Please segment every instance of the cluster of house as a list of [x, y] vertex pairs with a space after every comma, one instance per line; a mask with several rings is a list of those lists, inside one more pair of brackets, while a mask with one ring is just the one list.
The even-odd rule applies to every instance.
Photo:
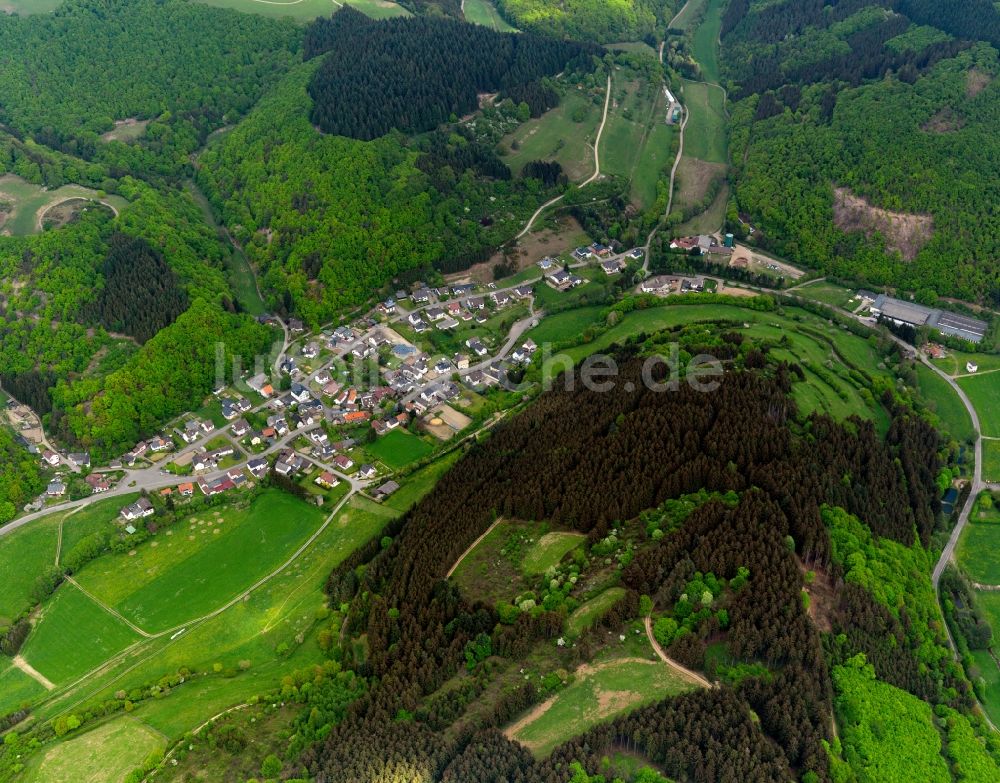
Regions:
[[720, 244], [715, 237], [709, 235], [687, 236], [673, 239], [670, 244], [670, 249], [677, 249], [690, 252], [696, 249], [703, 255], [711, 254], [722, 255], [732, 255], [735, 249], [733, 235], [726, 234], [724, 242]]
[[640, 292], [661, 295], [665, 295], [673, 293], [698, 293], [704, 291], [705, 280], [704, 276], [680, 276], [660, 275], [647, 278], [640, 285]]
[[486, 302], [484, 296], [469, 296], [463, 299], [454, 299], [439, 305], [433, 305], [420, 310], [415, 310], [408, 315], [407, 322], [418, 334], [428, 331], [432, 325], [441, 330], [449, 330], [457, 328], [462, 321], [466, 322], [474, 320], [478, 323], [486, 322], [487, 318], [485, 310]]
[[240, 395], [234, 398], [224, 398], [221, 402], [221, 411], [222, 415], [227, 421], [231, 421], [241, 415], [250, 411], [252, 407], [250, 401]]

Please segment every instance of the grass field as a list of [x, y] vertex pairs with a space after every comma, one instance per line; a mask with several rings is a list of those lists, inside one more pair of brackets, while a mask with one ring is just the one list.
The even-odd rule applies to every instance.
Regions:
[[970, 652], [986, 685], [985, 690], [985, 698], [981, 699], [982, 705], [993, 722], [1000, 720], [1000, 670], [988, 650], [978, 650]]
[[[46, 703], [36, 712], [44, 720], [111, 697], [119, 689], [129, 690], [152, 683], [185, 667], [199, 674], [174, 689], [166, 699], [143, 703], [133, 714], [173, 740], [224, 708], [279, 685], [284, 673], [317, 663], [324, 658], [310, 632], [317, 621], [317, 611], [327, 603], [323, 588], [331, 570], [354, 550], [377, 534], [397, 512], [356, 496], [351, 498], [306, 551], [289, 567], [217, 616], [192, 626], [175, 638], [163, 637], [143, 642], [91, 681]], [[220, 675], [212, 675], [215, 663], [224, 669]], [[240, 673], [240, 662], [249, 665], [247, 673]]]
[[377, 460], [383, 462], [393, 469], [398, 469], [417, 461], [433, 451], [433, 447], [422, 439], [400, 428], [399, 427], [365, 446], [365, 450]]
[[628, 179], [632, 184], [631, 194], [633, 202], [645, 210], [656, 200], [656, 184], [660, 174], [673, 160], [671, 140], [674, 128], [665, 123], [665, 99], [658, 83], [635, 79], [624, 81], [620, 73], [615, 71], [612, 87], [615, 104], [610, 110], [601, 141], [601, 171]]
[[582, 534], [567, 532], [550, 532], [541, 537], [525, 554], [522, 563], [522, 570], [528, 574], [543, 574], [549, 568], [557, 565], [565, 555], [579, 545], [585, 538]]
[[718, 43], [721, 27], [721, 18], [723, 9], [726, 4], [726, 0], [708, 0], [703, 20], [694, 34], [692, 43], [693, 55], [701, 66], [703, 79], [708, 82], [719, 83], [718, 49]]
[[[973, 581], [983, 584], [1000, 584], [1000, 510], [993, 508], [985, 510], [977, 503], [970, 515], [968, 524], [963, 531], [957, 550], [956, 557], [962, 569]], [[1000, 613], [996, 617], [998, 623], [992, 626], [1000, 633]], [[992, 601], [996, 606], [1000, 611], [1000, 601]]]
[[579, 338], [582, 332], [588, 327], [600, 322], [601, 313], [606, 309], [602, 306], [592, 306], [573, 309], [542, 319], [537, 327], [531, 330], [530, 334], [537, 344], [542, 345], [546, 343], [559, 343]]
[[33, 678], [24, 673], [5, 658], [0, 661], [0, 716], [5, 716], [46, 692], [44, 687]]
[[452, 576], [464, 596], [471, 601], [479, 600], [492, 604], [500, 600], [507, 601], [530, 587], [526, 574], [531, 573], [524, 565], [527, 555], [533, 548], [529, 541], [545, 538], [546, 523], [504, 519], [464, 558]]
[[159, 534], [130, 553], [103, 557], [85, 567], [76, 578], [84, 588], [149, 633], [167, 630], [203, 615], [222, 605], [284, 562], [321, 524], [325, 514], [315, 507], [280, 491], [266, 491], [247, 508], [206, 511], [183, 521]]
[[681, 10], [672, 22], [671, 28], [682, 30], [687, 30], [693, 22], [697, 19], [700, 12], [706, 5], [707, 0], [690, 0], [690, 2], [683, 4]]
[[[940, 419], [943, 426], [955, 439], [962, 441], [971, 441], [975, 435], [969, 413], [951, 385], [932, 370], [919, 362], [915, 367], [919, 390], [928, 405]], [[989, 463], [986, 457], [987, 446], [991, 441], [984, 441], [984, 473]], [[996, 467], [1000, 467], [1000, 452], [997, 452], [998, 463]], [[1000, 481], [1000, 469], [995, 474]]]
[[56, 684], [62, 684], [81, 676], [139, 639], [126, 625], [93, 602], [72, 584], [63, 584], [44, 606], [41, 617], [22, 649], [22, 655], [32, 666]]
[[529, 713], [527, 720], [523, 719], [509, 729], [513, 738], [525, 746], [537, 757], [544, 757], [561, 743], [582, 733], [593, 726], [643, 705], [688, 690], [689, 686], [664, 664], [640, 659], [620, 659], [595, 666], [585, 666], [578, 670], [572, 683], [550, 700]]
[[488, 27], [501, 32], [514, 32], [515, 28], [508, 24], [499, 13], [494, 5], [488, 0], [465, 0], [464, 7], [464, 14], [466, 21]]
[[991, 482], [1000, 482], [1000, 440], [983, 440], [983, 455], [982, 476], [984, 481]]
[[[65, 185], [53, 190], [49, 190], [29, 182], [16, 175], [6, 174], [0, 177], [0, 202], [12, 203], [13, 209], [5, 221], [0, 224], [0, 232], [6, 232], [17, 237], [37, 233], [41, 230], [39, 221], [41, 213], [50, 206], [69, 199], [79, 198], [86, 199], [98, 199], [97, 191], [74, 184]], [[108, 196], [100, 200], [120, 210], [127, 205], [127, 201], [119, 196]]]
[[[775, 348], [772, 355], [801, 363], [807, 380], [793, 385], [793, 394], [801, 409], [806, 411], [821, 410], [840, 419], [854, 413], [875, 420], [882, 431], [889, 424], [885, 410], [872, 399], [868, 387], [850, 374], [851, 365], [870, 374], [889, 377], [888, 371], [877, 367], [881, 360], [869, 342], [802, 310], [787, 307], [784, 314], [754, 311], [730, 304], [665, 305], [629, 313], [615, 326], [606, 330], [589, 343], [580, 343], [560, 353], [575, 362], [635, 335], [693, 322], [723, 319], [749, 324], [747, 336], [765, 338], [775, 343], [787, 336], [791, 344], [786, 348]], [[580, 326], [581, 318], [575, 311], [567, 311], [549, 317], [526, 335], [538, 342], [537, 331], [544, 328], [547, 334], [571, 333], [571, 325]], [[562, 366], [554, 356], [553, 365]]]
[[[502, 146], [509, 151], [503, 159], [517, 175], [526, 163], [535, 160], [555, 160], [561, 164], [570, 181], [577, 182], [587, 178], [594, 172], [594, 161], [591, 145], [602, 116], [603, 100], [599, 105], [585, 95], [575, 90], [571, 90], [561, 98], [560, 105], [538, 118], [528, 120], [503, 139]], [[587, 113], [581, 122], [574, 122], [573, 115], [578, 109]]]
[[704, 83], [684, 80], [681, 99], [689, 112], [689, 118], [685, 128], [684, 143], [684, 156], [695, 158], [708, 162], [727, 163], [726, 122], [724, 106], [724, 95], [721, 89]]
[[46, 753], [35, 755], [22, 780], [40, 783], [59, 781], [78, 783], [101, 783], [105, 781], [120, 781], [155, 751], [163, 751], [166, 745], [164, 737], [131, 717], [124, 716], [103, 724], [93, 730], [54, 745]]
[[34, 603], [31, 597], [32, 589], [39, 574], [55, 562], [59, 515], [54, 515], [21, 528], [0, 538], [0, 625], [5, 625]]
[[625, 595], [625, 589], [617, 586], [603, 591], [580, 606], [567, 618], [566, 631], [571, 636], [577, 636], [588, 628], [605, 613], [609, 610], [611, 606]]
[[1000, 437], [1000, 373], [989, 373], [980, 375], [973, 375], [960, 377], [956, 380], [976, 409], [980, 422], [982, 434], [988, 437]]
[[857, 302], [852, 300], [856, 292], [845, 287], [823, 280], [806, 284], [796, 289], [794, 294], [835, 307], [853, 310]]

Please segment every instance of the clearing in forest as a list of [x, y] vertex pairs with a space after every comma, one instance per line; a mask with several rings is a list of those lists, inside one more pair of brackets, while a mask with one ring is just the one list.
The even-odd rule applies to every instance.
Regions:
[[598, 724], [643, 705], [689, 690], [691, 686], [663, 662], [632, 658], [623, 658], [602, 663], [582, 666], [574, 674], [574, 681], [554, 696], [533, 709], [505, 730], [506, 736], [521, 743], [537, 757], [544, 757], [560, 744]]
[[848, 188], [834, 186], [833, 212], [835, 226], [846, 232], [863, 232], [869, 237], [878, 232], [885, 240], [887, 249], [891, 252], [898, 252], [904, 260], [912, 261], [933, 236], [933, 216], [890, 211], [870, 204], [867, 200], [852, 193]]

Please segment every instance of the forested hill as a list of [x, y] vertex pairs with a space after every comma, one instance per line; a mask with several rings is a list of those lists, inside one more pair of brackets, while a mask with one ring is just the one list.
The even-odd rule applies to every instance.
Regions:
[[956, 5], [977, 15], [957, 14], [954, 4], [909, 0], [900, 3], [844, 2], [836, 4], [732, 0], [723, 18], [723, 77], [732, 100], [731, 157], [736, 169], [735, 203], [730, 213], [730, 227], [739, 233], [747, 229], [735, 220], [737, 212], [748, 215], [762, 245], [831, 273], [871, 283], [921, 291], [921, 298], [931, 303], [939, 294], [1000, 303], [1000, 218], [994, 206], [1000, 202], [1000, 84], [1000, 60], [994, 47], [980, 41], [995, 40], [1000, 14], [992, 5], [968, 0]]
[[[116, 163], [127, 157], [125, 148], [110, 156], [98, 136], [112, 128], [114, 120], [179, 116], [190, 129], [210, 129], [248, 110], [291, 63], [301, 42], [301, 29], [289, 21], [278, 21], [181, 0], [68, 0], [53, 13], [19, 17], [0, 14], [0, 121], [22, 134], [33, 136], [39, 142], [90, 158], [101, 155]], [[172, 143], [166, 127], [158, 133], [160, 146]], [[189, 128], [176, 143], [188, 142]]]
[[[607, 769], [607, 758], [626, 750], [674, 780], [714, 783], [853, 780], [831, 732], [831, 669], [870, 661], [868, 673], [938, 704], [968, 709], [971, 688], [948, 653], [918, 537], [925, 542], [937, 511], [931, 481], [936, 469], [937, 434], [911, 412], [893, 405], [893, 422], [884, 441], [860, 418], [842, 425], [824, 417], [801, 417], [787, 396], [791, 372], [736, 336], [687, 335], [681, 330], [634, 343], [618, 356], [620, 373], [614, 391], [557, 388], [541, 396], [457, 464], [407, 516], [388, 546], [360, 552], [335, 570], [327, 585], [333, 603], [348, 602], [347, 632], [366, 635], [368, 654], [360, 670], [373, 676], [373, 686], [332, 731], [321, 749], [303, 757], [309, 774], [336, 783], [363, 780], [395, 781], [394, 769], [421, 770], [406, 778], [447, 783], [592, 781], [566, 769], [575, 759], [594, 775]], [[509, 670], [530, 671], [533, 650], [554, 654], [569, 672], [607, 642], [642, 605], [693, 601], [684, 586], [708, 573], [738, 587], [722, 620], [703, 608], [704, 624], [670, 642], [668, 654], [694, 668], [704, 667], [709, 649], [724, 647], [743, 668], [740, 682], [664, 700], [588, 731], [538, 760], [497, 731], [544, 697], [533, 681], [488, 692], [452, 684], [472, 640], [488, 635], [493, 655], [510, 661]], [[644, 523], [618, 571], [623, 594], [602, 622], [563, 648], [559, 642], [564, 608], [551, 594], [504, 615], [502, 605], [469, 604], [458, 587], [441, 577], [495, 518], [545, 520], [586, 534], [592, 556], [602, 544], [623, 540], [639, 512], [699, 488], [735, 494], [733, 506], [711, 500], [652, 537]], [[711, 344], [713, 353], [770, 369], [732, 371], [711, 395], [686, 388], [663, 395], [639, 383], [643, 352], [679, 339], [685, 351]], [[830, 573], [831, 584], [844, 585], [826, 605], [832, 625], [821, 638], [801, 595], [805, 568]], [[824, 503], [848, 509], [865, 523]]]
[[309, 93], [313, 100], [312, 121], [326, 132], [370, 141], [395, 129], [408, 133], [430, 130], [450, 117], [464, 115], [478, 108], [478, 93], [495, 91], [528, 83], [563, 70], [570, 63], [600, 52], [594, 47], [526, 34], [502, 34], [485, 27], [446, 19], [402, 18], [373, 22], [349, 7], [326, 19], [317, 20], [306, 34], [306, 56], [329, 53], [310, 81]]

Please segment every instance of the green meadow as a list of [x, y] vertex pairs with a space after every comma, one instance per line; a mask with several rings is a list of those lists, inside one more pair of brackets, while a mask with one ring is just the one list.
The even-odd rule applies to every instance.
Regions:
[[325, 514], [321, 510], [290, 495], [275, 490], [264, 492], [245, 509], [221, 508], [204, 510], [164, 530], [131, 552], [103, 557], [87, 565], [76, 578], [95, 597], [111, 606], [145, 631], [153, 633], [179, 626], [224, 604], [286, 561], [293, 553], [321, 524]]

